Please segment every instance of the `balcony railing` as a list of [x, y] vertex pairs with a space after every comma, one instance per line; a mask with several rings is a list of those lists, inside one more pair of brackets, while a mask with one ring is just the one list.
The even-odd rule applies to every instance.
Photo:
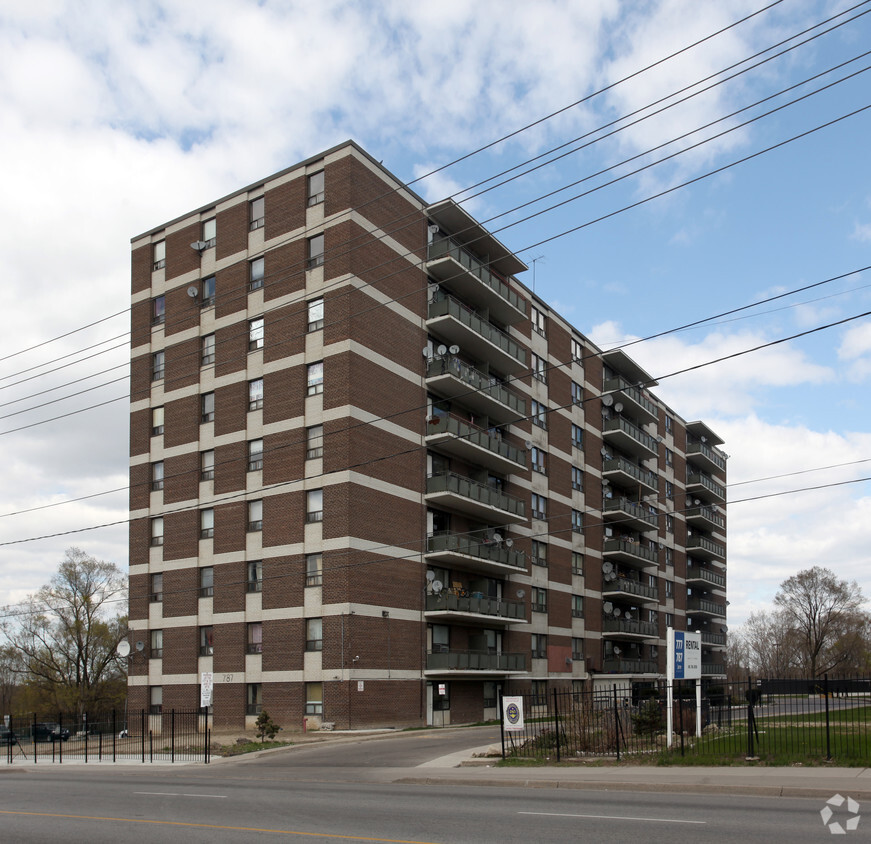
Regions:
[[[451, 258], [462, 267], [465, 272], [473, 276], [509, 304], [522, 315], [526, 314], [525, 306], [521, 297], [511, 289], [505, 280], [499, 274], [488, 268], [486, 264], [452, 238], [444, 237], [433, 241], [428, 247], [427, 260], [431, 262], [446, 258]], [[451, 287], [452, 276], [448, 275], [440, 279]], [[454, 273], [453, 277], [461, 276], [461, 273]]]
[[699, 612], [725, 618], [726, 616], [726, 607], [712, 601], [694, 596], [687, 597], [687, 612]]
[[602, 594], [612, 594], [617, 593], [630, 594], [649, 601], [658, 601], [659, 593], [657, 587], [648, 585], [626, 577], [619, 577], [615, 580], [602, 585]]
[[627, 514], [626, 523], [641, 522], [643, 530], [657, 529], [658, 525], [658, 516], [649, 512], [646, 506], [631, 501], [619, 495], [604, 501], [602, 507], [603, 516], [614, 512]]
[[[618, 391], [632, 403], [650, 420], [656, 420], [658, 417], [657, 407], [650, 399], [646, 398], [640, 390], [620, 376], [609, 378], [604, 381], [604, 392], [614, 393]], [[620, 400], [620, 396], [614, 396], [616, 402]]]
[[[614, 434], [623, 436], [614, 437], [616, 441], [621, 442], [622, 447], [636, 451], [640, 449], [645, 453], [651, 456], [658, 454], [658, 444], [657, 440], [627, 420], [618, 416], [603, 420], [602, 430], [603, 435]], [[632, 448], [633, 444], [640, 448]]]
[[697, 566], [688, 566], [686, 578], [688, 582], [693, 580], [702, 581], [721, 589], [725, 589], [726, 583], [725, 576]]
[[604, 673], [633, 674], [645, 674], [658, 673], [658, 667], [657, 662], [653, 660], [609, 658], [604, 660], [602, 669]]
[[687, 456], [700, 455], [721, 471], [725, 471], [726, 467], [726, 459], [721, 453], [698, 440], [688, 437], [687, 439], [686, 452]]
[[700, 486], [707, 491], [720, 500], [725, 500], [726, 496], [726, 492], [725, 487], [715, 481], [711, 478], [704, 474], [699, 472], [689, 472], [687, 476], [687, 487]]
[[703, 645], [722, 646], [726, 646], [726, 638], [725, 634], [713, 633], [712, 632], [702, 631], [702, 641]]
[[659, 638], [659, 629], [656, 623], [618, 618], [604, 618], [602, 624], [602, 630], [603, 634], [621, 634], [639, 636], [647, 638]]
[[525, 502], [517, 498], [508, 495], [488, 485], [454, 473], [446, 472], [428, 476], [426, 482], [426, 494], [450, 493], [459, 496], [480, 507], [493, 508], [509, 513], [519, 519], [525, 519]]
[[439, 594], [426, 595], [426, 612], [448, 612], [467, 613], [513, 620], [524, 621], [526, 617], [524, 603], [515, 601], [503, 601], [479, 595], [458, 596], [450, 593], [443, 592]]
[[693, 550], [697, 552], [699, 556], [706, 555], [719, 558], [725, 558], [725, 546], [700, 535], [694, 535], [687, 538], [686, 546], [687, 550]]
[[608, 458], [603, 461], [602, 475], [607, 477], [616, 473], [627, 475], [649, 489], [658, 490], [658, 480], [657, 475], [653, 472], [630, 462], [624, 458], [620, 457]]
[[701, 521], [708, 523], [711, 527], [722, 529], [725, 527], [725, 520], [710, 507], [694, 506], [686, 509], [685, 514], [686, 520], [691, 523]]
[[428, 316], [430, 320], [441, 317], [450, 316], [480, 337], [496, 347], [515, 362], [515, 368], [525, 368], [527, 364], [527, 355], [525, 350], [505, 333], [482, 318], [470, 308], [455, 298], [439, 292], [431, 300], [428, 307]]
[[457, 534], [446, 532], [430, 534], [427, 538], [427, 554], [455, 555], [474, 557], [482, 562], [508, 566], [522, 570], [526, 569], [525, 553], [508, 546], [503, 542], [487, 541], [463, 534]]
[[724, 665], [715, 663], [707, 663], [703, 662], [701, 668], [701, 672], [703, 676], [724, 676], [726, 673]]
[[478, 671], [501, 672], [521, 672], [526, 671], [526, 654], [514, 653], [493, 653], [477, 651], [449, 651], [431, 652], [426, 654], [426, 671]]
[[[526, 417], [527, 405], [525, 400], [499, 382], [466, 363], [456, 356], [445, 355], [441, 357], [434, 357], [428, 361], [426, 378], [435, 378], [447, 375], [455, 377], [470, 389], [459, 392], [451, 392], [451, 397], [463, 396], [463, 403], [473, 406], [478, 395], [482, 394], [512, 411], [506, 418], [515, 414], [519, 417]], [[492, 411], [488, 414], [494, 416]]]
[[605, 539], [603, 546], [603, 554], [621, 558], [631, 558], [639, 560], [648, 565], [658, 565], [658, 552], [656, 548], [631, 540], [619, 538]]
[[[493, 434], [453, 415], [447, 414], [436, 414], [427, 419], [425, 433], [427, 437], [448, 433], [460, 441], [454, 444], [463, 452], [462, 456], [474, 455], [471, 445], [490, 452], [493, 456], [503, 459], [498, 462], [509, 461], [516, 466], [512, 468], [526, 468], [526, 451], [511, 444], [502, 437]], [[509, 470], [513, 467], [505, 467]]]

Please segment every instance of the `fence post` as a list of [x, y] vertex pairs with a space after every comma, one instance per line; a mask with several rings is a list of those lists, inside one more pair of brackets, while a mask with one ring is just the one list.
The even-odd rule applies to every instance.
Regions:
[[141, 758], [143, 765], [145, 761], [145, 710], [141, 708], [140, 712], [141, 730], [140, 729], [141, 739]]
[[612, 684], [613, 700], [615, 738], [616, 756], [618, 763], [620, 760], [620, 743], [619, 736], [620, 732], [619, 727], [619, 716], [617, 692], [617, 688], [616, 684]]
[[171, 763], [174, 763], [175, 759], [175, 711], [174, 707], [171, 711]]
[[560, 751], [560, 732], [559, 711], [556, 687], [553, 690], [554, 719], [556, 736], [556, 754], [557, 762], [559, 762], [561, 758]]
[[35, 711], [32, 715], [32, 732], [31, 736], [33, 753], [34, 759], [34, 764], [36, 764], [38, 755], [37, 751], [36, 730], [36, 715]]
[[149, 762], [153, 764], [153, 731], [149, 728]]
[[680, 681], [680, 685], [678, 687], [678, 696], [679, 718], [679, 728], [680, 738], [681, 756], [683, 757], [685, 753], [684, 740], [683, 708], [683, 681]]
[[497, 691], [497, 701], [499, 710], [500, 730], [501, 751], [502, 759], [505, 759], [504, 711], [502, 691], [500, 687]]
[[748, 759], [752, 759], [754, 755], [753, 748], [753, 723], [754, 715], [753, 711], [752, 684], [752, 676], [748, 676], [747, 683], [747, 689], [745, 695], [747, 702], [747, 755]]
[[116, 721], [116, 711], [113, 707], [112, 714], [112, 754], [113, 764], [116, 760], [116, 738], [117, 734], [116, 729], [117, 726]]
[[87, 717], [86, 713], [83, 713], [82, 718], [82, 724], [84, 732], [85, 752], [84, 756], [86, 765], [88, 760], [88, 738]]
[[826, 758], [828, 762], [832, 760], [830, 745], [830, 718], [829, 695], [829, 690], [828, 675], [827, 672], [824, 676], [825, 713], [826, 739]]

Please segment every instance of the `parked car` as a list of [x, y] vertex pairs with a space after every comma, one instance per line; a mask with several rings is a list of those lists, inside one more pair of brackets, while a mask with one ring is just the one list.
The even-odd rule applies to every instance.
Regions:
[[41, 723], [36, 723], [33, 728], [33, 740], [39, 742], [43, 742], [68, 741], [70, 734], [69, 730], [61, 727], [57, 722], [43, 722]]
[[13, 731], [4, 725], [0, 725], [0, 746], [15, 744], [17, 740]]

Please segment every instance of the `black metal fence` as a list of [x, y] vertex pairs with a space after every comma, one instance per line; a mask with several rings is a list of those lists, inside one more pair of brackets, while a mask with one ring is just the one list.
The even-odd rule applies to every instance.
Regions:
[[672, 734], [670, 743], [667, 735], [668, 691], [666, 684], [629, 686], [614, 683], [611, 687], [579, 691], [551, 691], [547, 696], [523, 695], [523, 730], [513, 730], [503, 715], [503, 758], [516, 757], [558, 761], [588, 757], [645, 758], [653, 757], [692, 756], [712, 759], [756, 759], [786, 762], [791, 761], [835, 760], [844, 765], [871, 761], [871, 678], [825, 678], [814, 680], [752, 680], [704, 689], [699, 710], [694, 683], [677, 681], [672, 687]]
[[210, 728], [205, 710], [167, 710], [155, 715], [143, 709], [126, 713], [115, 711], [93, 715], [72, 716], [61, 714], [39, 717], [35, 714], [26, 716], [4, 717], [0, 729], [0, 748], [7, 764], [50, 762], [98, 763], [125, 762], [210, 762]]

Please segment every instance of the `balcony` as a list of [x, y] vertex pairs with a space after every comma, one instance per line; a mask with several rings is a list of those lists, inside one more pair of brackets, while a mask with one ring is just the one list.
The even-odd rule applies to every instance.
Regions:
[[446, 650], [426, 653], [425, 674], [430, 676], [441, 674], [480, 676], [487, 674], [502, 675], [526, 672], [526, 655], [519, 653], [493, 653], [478, 651], [464, 651]]
[[688, 552], [692, 551], [694, 556], [705, 559], [725, 559], [726, 551], [725, 546], [710, 539], [704, 536], [695, 534], [688, 537], [686, 543], [686, 548]]
[[658, 515], [650, 513], [646, 504], [640, 504], [629, 500], [621, 496], [604, 499], [602, 507], [603, 518], [610, 522], [618, 521], [622, 526], [642, 531], [658, 530]]
[[602, 622], [602, 635], [610, 639], [625, 639], [629, 640], [646, 639], [659, 639], [659, 633], [658, 624], [633, 619], [629, 620], [621, 618], [604, 618]]
[[510, 374], [518, 374], [527, 369], [527, 352], [505, 333], [481, 317], [472, 309], [458, 300], [438, 291], [429, 302], [427, 328], [450, 344], [457, 344], [465, 351], [476, 358], [491, 362], [497, 370]]
[[701, 669], [702, 676], [720, 676], [725, 677], [726, 673], [725, 666], [721, 664], [702, 662]]
[[458, 621], [466, 623], [475, 622], [491, 625], [495, 623], [527, 623], [524, 604], [518, 601], [502, 601], [476, 594], [461, 596], [444, 591], [439, 594], [426, 595], [426, 615], [434, 621]]
[[703, 646], [704, 645], [720, 648], [720, 647], [724, 648], [726, 645], [726, 638], [725, 634], [721, 634], [704, 631], [701, 632]]
[[726, 468], [726, 460], [724, 455], [718, 450], [711, 447], [697, 439], [687, 436], [686, 453], [687, 459], [690, 460], [701, 468], [710, 472], [725, 472]]
[[726, 499], [726, 492], [725, 487], [718, 483], [708, 476], [700, 472], [688, 472], [686, 489], [688, 494], [701, 495], [706, 499], [713, 498], [718, 501], [724, 502]]
[[427, 537], [427, 561], [432, 562], [440, 562], [478, 573], [501, 576], [526, 571], [526, 561], [524, 552], [509, 547], [506, 542], [489, 541], [465, 534], [437, 533]]
[[687, 566], [686, 583], [689, 585], [700, 584], [704, 586], [725, 590], [726, 586], [726, 581], [725, 576], [697, 566]]
[[526, 470], [526, 451], [512, 445], [500, 436], [492, 435], [486, 430], [479, 428], [456, 416], [448, 414], [436, 414], [427, 418], [425, 436], [426, 447], [436, 446], [442, 452], [458, 457], [468, 463], [482, 465], [501, 473], [507, 474]]
[[644, 395], [642, 391], [622, 377], [618, 376], [604, 380], [604, 392], [613, 394], [615, 403], [621, 402], [630, 415], [647, 422], [655, 422], [659, 419], [656, 405]]
[[694, 596], [687, 597], [687, 604], [686, 608], [688, 613], [691, 612], [695, 615], [722, 618], [726, 617], [726, 607], [709, 600]]
[[659, 603], [659, 597], [658, 588], [626, 577], [619, 577], [614, 581], [603, 583], [602, 590], [602, 595], [611, 598], [630, 598], [634, 600], [638, 600], [642, 603]]
[[602, 431], [603, 438], [607, 443], [612, 444], [624, 452], [644, 459], [657, 456], [658, 452], [658, 441], [635, 425], [620, 416], [603, 420]]
[[642, 674], [655, 674], [659, 673], [657, 661], [653, 660], [609, 658], [608, 658], [603, 661], [602, 669], [603, 673], [616, 674], [629, 674], [633, 675]]
[[435, 504], [453, 509], [484, 521], [502, 524], [519, 520], [525, 520], [525, 502], [515, 497], [504, 494], [498, 489], [491, 486], [454, 473], [439, 473], [427, 476], [425, 501], [429, 504]]
[[725, 527], [725, 520], [713, 508], [704, 506], [688, 507], [685, 511], [685, 517], [688, 524], [693, 525], [709, 530], [718, 530], [722, 531]]
[[505, 278], [495, 271], [452, 238], [442, 237], [433, 241], [428, 247], [426, 269], [431, 278], [475, 306], [488, 309], [496, 319], [506, 324], [516, 323], [527, 318], [524, 300], [510, 288]]
[[621, 563], [636, 569], [644, 569], [658, 566], [658, 551], [656, 547], [643, 544], [638, 541], [622, 538], [611, 538], [605, 540], [603, 546], [603, 558]]
[[635, 488], [639, 487], [648, 492], [658, 492], [658, 477], [655, 473], [629, 461], [622, 457], [607, 458], [603, 461], [602, 476], [624, 488]]
[[427, 389], [441, 396], [451, 399], [459, 399], [462, 405], [498, 423], [510, 422], [527, 415], [527, 404], [525, 400], [496, 380], [462, 361], [456, 356], [447, 355], [432, 358], [427, 362], [426, 381]]

